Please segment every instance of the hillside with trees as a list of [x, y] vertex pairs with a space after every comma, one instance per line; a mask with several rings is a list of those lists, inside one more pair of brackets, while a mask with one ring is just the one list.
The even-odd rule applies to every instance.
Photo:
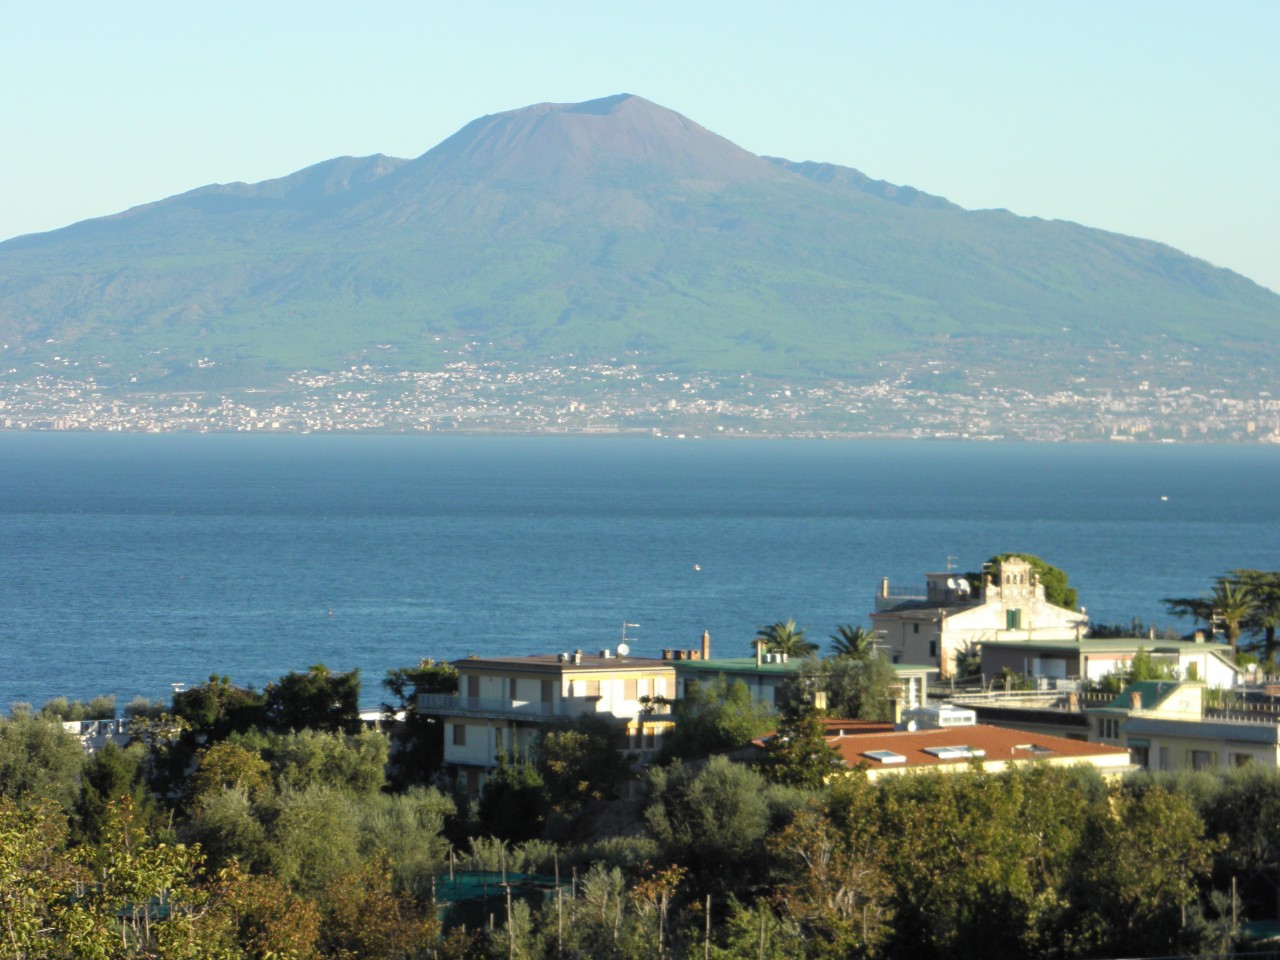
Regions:
[[[46, 712], [17, 708], [0, 728], [0, 957], [25, 958], [563, 958], [1053, 958], [1227, 953], [1239, 942], [1242, 919], [1275, 915], [1280, 882], [1280, 776], [1263, 768], [1105, 783], [1089, 768], [1029, 767], [880, 779], [837, 768], [813, 728], [815, 684], [837, 691], [827, 709], [869, 718], [882, 715], [884, 678], [873, 656], [814, 659], [787, 693], [777, 717], [763, 716], [741, 684], [707, 683], [677, 709], [684, 727], [662, 762], [637, 775], [609, 727], [590, 721], [549, 727], [532, 754], [507, 756], [478, 802], [433, 777], [432, 725], [407, 722], [386, 732], [361, 727], [354, 706], [360, 678], [315, 667], [254, 691], [217, 676], [165, 704], [131, 704], [133, 741], [88, 755], [55, 716], [78, 708], [63, 701]], [[498, 878], [480, 916], [465, 925], [436, 900], [464, 875]], [[428, 662], [388, 674], [389, 707], [412, 705], [412, 688], [449, 689], [451, 667]], [[754, 763], [738, 751], [772, 728], [781, 732]], [[520, 884], [528, 873], [553, 878], [536, 897]]]

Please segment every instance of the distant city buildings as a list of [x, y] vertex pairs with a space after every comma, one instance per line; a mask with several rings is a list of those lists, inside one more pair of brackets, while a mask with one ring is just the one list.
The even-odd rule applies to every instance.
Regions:
[[[952, 439], [1280, 442], [1280, 404], [1264, 381], [1219, 382], [1219, 387], [1160, 386], [1132, 371], [1125, 377], [1113, 370], [1096, 385], [1087, 377], [1046, 377], [1040, 385], [1011, 387], [992, 370], [945, 371], [933, 361], [881, 366], [873, 380], [826, 378], [790, 384], [743, 375], [652, 371], [629, 362], [578, 363], [527, 369], [496, 361], [457, 360], [436, 371], [400, 371], [363, 363], [336, 372], [297, 371], [279, 386], [258, 389], [162, 391], [144, 388], [108, 367], [90, 374], [93, 365], [58, 357], [22, 374], [15, 368], [0, 374], [0, 429], [159, 432], [459, 432], [603, 434], [628, 433], [672, 437], [744, 436], [937, 438]], [[217, 362], [205, 359], [197, 370], [217, 369]]]

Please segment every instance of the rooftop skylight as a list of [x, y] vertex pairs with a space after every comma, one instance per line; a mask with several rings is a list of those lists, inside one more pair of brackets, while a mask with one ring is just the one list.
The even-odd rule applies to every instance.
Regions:
[[945, 760], [964, 759], [985, 756], [985, 751], [965, 745], [933, 747], [923, 748], [925, 752], [939, 759]]
[[894, 764], [906, 762], [906, 757], [902, 755], [889, 750], [873, 750], [862, 753], [862, 756], [875, 760], [883, 764]]

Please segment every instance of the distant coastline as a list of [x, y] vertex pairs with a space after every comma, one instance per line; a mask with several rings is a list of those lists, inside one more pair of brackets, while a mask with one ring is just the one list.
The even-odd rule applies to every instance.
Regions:
[[417, 372], [365, 366], [329, 373], [299, 371], [271, 388], [232, 387], [172, 390], [109, 384], [68, 367], [46, 375], [0, 383], [0, 430], [166, 433], [454, 433], [458, 434], [788, 438], [1257, 443], [1280, 443], [1280, 399], [1273, 398], [1263, 373], [1235, 382], [1231, 391], [1110, 376], [1089, 387], [1036, 386], [1037, 372], [1028, 370], [1025, 389], [978, 381], [965, 389], [922, 387], [936, 380], [929, 368], [893, 367], [873, 381], [794, 379], [646, 371], [633, 364], [593, 364], [529, 370], [508, 364], [457, 362], [444, 371]]

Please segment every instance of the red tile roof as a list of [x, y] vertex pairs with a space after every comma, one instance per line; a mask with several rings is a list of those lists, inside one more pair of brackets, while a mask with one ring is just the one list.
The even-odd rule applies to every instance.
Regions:
[[[902, 769], [968, 763], [968, 756], [940, 757], [925, 751], [931, 748], [965, 747], [982, 752], [981, 759], [984, 763], [1038, 759], [1077, 759], [1081, 761], [1102, 758], [1114, 761], [1128, 758], [1128, 751], [1124, 748], [1072, 740], [1038, 733], [981, 725], [971, 725], [916, 731], [867, 730], [827, 736], [827, 742], [836, 749], [851, 768], [863, 762], [873, 769]], [[885, 751], [905, 758], [901, 763], [886, 763], [865, 755], [873, 751]]]

